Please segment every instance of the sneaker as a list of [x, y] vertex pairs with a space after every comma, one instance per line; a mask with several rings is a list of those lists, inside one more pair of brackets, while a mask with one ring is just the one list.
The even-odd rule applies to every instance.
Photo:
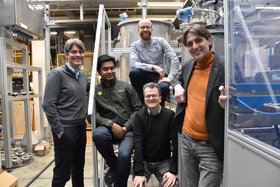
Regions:
[[114, 181], [114, 167], [110, 167], [106, 174], [105, 175], [105, 184], [108, 186], [112, 186], [112, 185]]

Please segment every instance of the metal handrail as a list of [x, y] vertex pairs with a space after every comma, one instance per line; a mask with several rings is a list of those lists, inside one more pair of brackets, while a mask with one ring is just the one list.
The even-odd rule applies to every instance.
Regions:
[[[96, 82], [97, 64], [98, 55], [100, 54], [104, 54], [106, 50], [105, 49], [105, 22], [108, 28], [108, 41], [111, 41], [111, 25], [107, 15], [103, 4], [100, 4], [99, 7], [98, 19], [97, 24], [95, 40], [94, 53], [92, 65], [92, 72], [89, 98], [88, 107], [88, 114], [91, 115], [92, 133], [96, 127], [95, 115], [96, 111], [95, 102], [94, 98]], [[95, 146], [92, 146], [93, 160], [93, 186], [96, 187], [98, 186], [98, 165], [97, 150]], [[108, 42], [108, 50], [107, 48], [109, 55], [111, 52], [111, 42]], [[102, 187], [103, 185], [103, 179], [100, 178], [100, 182], [99, 186]], [[101, 50], [99, 49], [100, 45], [101, 43]]]

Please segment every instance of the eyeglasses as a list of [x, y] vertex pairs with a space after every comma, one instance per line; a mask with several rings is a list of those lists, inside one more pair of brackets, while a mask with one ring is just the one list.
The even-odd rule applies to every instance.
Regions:
[[150, 99], [151, 97], [154, 98], [158, 97], [160, 95], [145, 95], [145, 96], [146, 99]]
[[144, 29], [149, 30], [153, 27], [149, 26], [142, 26], [138, 28], [142, 29], [140, 30], [146, 30]]

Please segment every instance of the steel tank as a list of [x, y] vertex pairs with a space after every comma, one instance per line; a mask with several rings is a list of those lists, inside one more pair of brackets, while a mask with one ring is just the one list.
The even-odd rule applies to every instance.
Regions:
[[[120, 31], [120, 48], [129, 48], [131, 44], [135, 41], [139, 40], [140, 38], [138, 31], [138, 22], [141, 20], [135, 20], [131, 21], [123, 22], [119, 23]], [[165, 38], [170, 44], [170, 33], [174, 28], [173, 24], [169, 22], [165, 21], [155, 20], [151, 20], [153, 29], [152, 36], [157, 37], [161, 37]], [[129, 62], [129, 53], [125, 53], [120, 56], [119, 63], [119, 78], [122, 80], [126, 81], [130, 81], [129, 78], [129, 73], [130, 69]]]

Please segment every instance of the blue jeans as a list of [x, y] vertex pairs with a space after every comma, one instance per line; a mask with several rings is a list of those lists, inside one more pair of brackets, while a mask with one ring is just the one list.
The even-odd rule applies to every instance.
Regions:
[[[129, 176], [131, 163], [131, 156], [133, 149], [133, 132], [129, 130], [121, 140], [116, 140], [113, 135], [111, 131], [107, 127], [103, 126], [99, 126], [94, 130], [93, 135], [93, 140], [95, 143], [97, 149], [105, 160], [106, 160], [106, 164], [110, 167], [114, 167], [114, 174], [115, 172], [114, 181], [114, 187], [126, 187], [127, 185], [127, 181]], [[114, 154], [113, 144], [119, 144], [118, 149], [118, 156]]]
[[180, 152], [182, 160], [182, 175], [181, 173], [182, 178], [179, 182], [179, 186], [196, 187], [220, 187], [222, 181], [223, 169], [223, 163], [218, 158], [213, 148], [212, 144], [205, 141], [194, 140], [188, 136], [184, 132], [179, 136], [182, 144]]
[[[143, 88], [143, 86], [147, 83], [152, 82], [156, 82], [156, 84], [159, 80], [159, 74], [155, 72], [151, 72], [145, 71], [139, 69], [135, 69], [131, 71], [130, 71], [129, 75], [130, 79], [132, 85], [136, 91], [142, 103], [144, 103]], [[161, 90], [161, 94], [162, 98], [161, 105], [164, 106], [164, 104], [169, 94], [169, 89], [170, 83], [166, 82], [163, 82], [159, 84]], [[167, 77], [167, 74], [166, 75]]]

